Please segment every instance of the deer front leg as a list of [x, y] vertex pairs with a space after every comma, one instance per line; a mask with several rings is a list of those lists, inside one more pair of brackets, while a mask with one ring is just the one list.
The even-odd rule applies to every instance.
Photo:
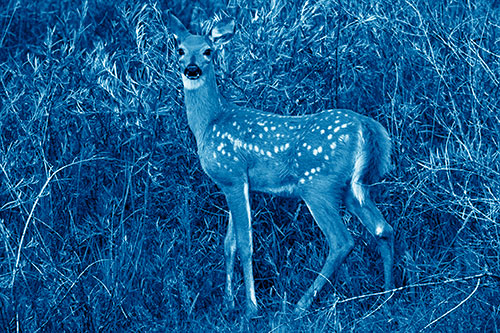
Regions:
[[257, 314], [257, 305], [255, 293], [252, 264], [252, 255], [253, 251], [251, 223], [251, 214], [249, 200], [249, 192], [248, 183], [233, 186], [224, 189], [231, 216], [231, 219], [234, 226], [234, 230], [236, 241], [236, 245], [243, 268], [246, 294], [246, 315], [251, 318]]
[[229, 214], [229, 218], [227, 232], [225, 239], [224, 246], [225, 253], [226, 271], [226, 277], [225, 298], [224, 302], [227, 310], [234, 310], [234, 298], [232, 280], [233, 282], [234, 266], [236, 250], [236, 240], [233, 221], [231, 212]]

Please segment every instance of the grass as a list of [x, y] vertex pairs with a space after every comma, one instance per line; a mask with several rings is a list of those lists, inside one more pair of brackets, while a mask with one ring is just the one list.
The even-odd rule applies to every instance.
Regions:
[[500, 222], [500, 93], [500, 9], [497, 2], [480, 1], [339, 1], [230, 1], [226, 12], [238, 21], [238, 34], [218, 57], [219, 84], [224, 95], [238, 103], [282, 114], [304, 115], [328, 108], [350, 108], [379, 120], [393, 138], [393, 169], [375, 190], [378, 206], [396, 231], [396, 289], [387, 304], [379, 293], [384, 282], [375, 242], [352, 216], [344, 218], [357, 243], [353, 252], [304, 317], [294, 318], [290, 311], [323, 264], [327, 251], [326, 241], [301, 202], [258, 194], [252, 195], [256, 288], [262, 316], [249, 322], [242, 318], [244, 294], [240, 269], [236, 274], [237, 311], [226, 315], [222, 310], [224, 275], [223, 242], [227, 220], [226, 203], [218, 188], [205, 176], [197, 159], [194, 140], [187, 125], [173, 46], [165, 21], [168, 9], [199, 30], [223, 7], [218, 1], [209, 1], [202, 10], [182, 1], [136, 3], [132, 1], [44, 1], [11, 0], [0, 9], [0, 326], [1, 331], [288, 331], [465, 331], [492, 332], [499, 331]]

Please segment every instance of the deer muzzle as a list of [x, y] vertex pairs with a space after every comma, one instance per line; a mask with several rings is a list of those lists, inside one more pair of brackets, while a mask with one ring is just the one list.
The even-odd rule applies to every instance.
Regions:
[[193, 64], [189, 64], [185, 69], [184, 71], [184, 75], [188, 78], [192, 80], [198, 79], [201, 76], [202, 72], [202, 71], [197, 65]]

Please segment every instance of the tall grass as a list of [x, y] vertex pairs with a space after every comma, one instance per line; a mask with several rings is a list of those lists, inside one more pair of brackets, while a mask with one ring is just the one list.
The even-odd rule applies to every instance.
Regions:
[[[209, 1], [200, 8], [188, 1], [43, 1], [10, 0], [0, 10], [0, 331], [247, 331], [421, 331], [499, 331], [500, 243], [500, 95], [500, 9], [497, 3], [483, 0], [427, 2], [422, 0], [306, 1]], [[289, 312], [320, 269], [328, 251], [326, 241], [301, 202], [258, 194], [252, 196], [257, 295], [262, 316], [249, 322], [242, 319], [242, 273], [237, 269], [237, 312], [228, 314], [221, 309], [224, 279], [223, 241], [227, 220], [225, 198], [201, 170], [184, 112], [182, 91], [171, 40], [165, 21], [169, 9], [195, 29], [208, 29], [213, 14], [234, 16], [239, 25], [237, 35], [218, 56], [218, 78], [222, 93], [237, 103], [281, 114], [300, 115], [331, 108], [350, 108], [381, 121], [393, 137], [393, 170], [375, 190], [379, 208], [396, 230], [396, 284], [398, 288], [383, 307], [381, 261], [369, 234], [348, 214], [344, 220], [356, 239], [356, 248], [304, 318], [293, 318]]]

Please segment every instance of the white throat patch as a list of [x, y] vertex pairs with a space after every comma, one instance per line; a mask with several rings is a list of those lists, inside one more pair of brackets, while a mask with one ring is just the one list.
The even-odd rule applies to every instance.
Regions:
[[184, 88], [188, 90], [192, 90], [197, 89], [203, 85], [205, 80], [203, 79], [205, 78], [201, 77], [195, 80], [192, 80], [188, 78], [183, 74], [182, 75], [182, 79]]

